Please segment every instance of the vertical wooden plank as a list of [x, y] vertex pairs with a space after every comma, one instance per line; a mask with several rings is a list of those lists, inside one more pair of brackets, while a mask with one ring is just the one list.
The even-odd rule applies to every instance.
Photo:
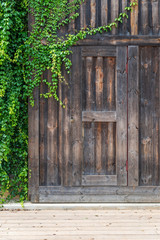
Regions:
[[[97, 57], [96, 64], [96, 110], [98, 111], [102, 111], [103, 105], [103, 57]], [[95, 146], [96, 150], [96, 171], [99, 175], [102, 169], [102, 138], [101, 123], [97, 123], [95, 126], [95, 136], [96, 142]]]
[[[30, 106], [30, 102], [29, 104], [28, 111], [29, 118], [28, 119], [28, 131], [29, 143], [28, 147], [29, 167], [29, 190], [30, 188], [29, 196], [30, 194], [29, 198], [31, 201], [32, 202], [39, 202], [39, 88], [37, 88], [39, 87], [35, 88], [33, 93], [34, 99], [35, 100], [34, 107]], [[31, 173], [30, 171], [31, 169]]]
[[[115, 18], [118, 16], [119, 8], [119, 1], [111, 0], [111, 22], [114, 22]], [[112, 31], [112, 34], [117, 34], [118, 32], [118, 28], [116, 28], [114, 27]]]
[[86, 1], [82, 3], [80, 7], [80, 28], [86, 28], [87, 24], [86, 23]]
[[153, 35], [158, 35], [160, 27], [159, 26], [159, 19], [160, 15], [159, 17], [160, 6], [160, 2], [157, 0], [153, 0], [151, 1], [152, 7], [152, 27]]
[[131, 186], [138, 186], [139, 184], [139, 48], [136, 46], [129, 46], [128, 49], [128, 59], [129, 57], [128, 64], [128, 185]]
[[92, 89], [93, 84], [92, 81], [93, 81], [92, 77], [93, 69], [93, 57], [86, 57], [86, 79], [83, 80], [86, 81], [86, 90], [85, 88], [86, 94], [86, 110], [88, 111], [92, 109], [93, 109], [93, 103], [94, 105], [93, 98], [93, 87]]
[[[134, 6], [132, 13], [131, 11], [131, 35], [138, 35], [138, 15], [139, 3], [137, 0], [137, 4], [138, 5]], [[134, 2], [134, 0], [131, 0], [131, 2]]]
[[73, 170], [72, 174], [73, 178], [73, 186], [81, 186], [82, 168], [83, 153], [82, 148], [82, 84], [81, 59], [81, 48], [79, 47], [74, 47], [73, 50], [72, 60], [73, 64], [72, 69], [72, 94], [71, 119], [72, 123], [71, 127], [72, 137], [72, 152]]
[[153, 106], [151, 106], [151, 97], [150, 99], [151, 93], [150, 75], [151, 67], [151, 56], [152, 52], [150, 47], [144, 47], [142, 48], [141, 49], [141, 62], [140, 83], [140, 97], [141, 95], [140, 102], [140, 185], [144, 185], [148, 186], [152, 184], [152, 172], [153, 168], [152, 155], [152, 118], [152, 114], [151, 110]]
[[99, 121], [99, 123], [95, 123], [95, 146], [96, 152], [95, 150], [96, 154], [96, 173], [99, 174], [102, 172], [102, 125]]
[[[39, 202], [39, 89], [40, 88], [36, 87], [33, 92], [33, 96], [35, 101], [34, 103], [34, 107], [32, 107], [29, 102], [28, 105], [28, 139], [29, 137], [28, 144], [28, 156], [29, 164], [28, 162], [29, 174], [29, 181], [28, 185], [29, 187], [29, 191], [28, 196], [29, 194], [29, 200], [31, 200], [31, 202]], [[30, 13], [29, 13], [28, 18], [28, 22], [29, 34], [32, 30], [32, 26], [35, 22], [34, 16]]]
[[83, 161], [83, 174], [94, 174], [95, 172], [95, 149], [94, 151], [95, 146], [94, 129], [94, 123], [92, 122], [90, 123], [83, 123], [84, 132], [84, 136], [83, 147], [84, 148], [83, 153], [84, 160]]
[[96, 64], [96, 110], [98, 111], [102, 110], [103, 104], [103, 57], [97, 57]]
[[148, 0], [143, 0], [142, 2], [141, 0], [140, 13], [140, 33], [144, 35], [147, 35], [149, 32], [148, 15], [149, 13], [148, 8], [148, 4], [149, 4]]
[[[59, 103], [58, 116], [58, 137], [57, 141], [58, 147], [58, 153], [59, 169], [59, 180], [61, 184], [62, 187], [64, 184], [64, 167], [63, 158], [64, 160], [63, 151], [63, 108]], [[59, 98], [63, 103], [63, 83], [59, 81], [58, 90], [58, 94]], [[62, 74], [64, 77], [64, 64], [62, 67]]]
[[117, 173], [117, 177], [118, 185], [121, 186], [126, 186], [127, 184], [127, 173], [126, 169], [127, 153], [127, 75], [126, 71], [127, 57], [127, 48], [125, 47], [117, 47], [117, 99], [116, 104], [117, 110], [116, 108], [117, 116], [117, 121], [116, 142], [116, 151]]
[[[48, 100], [43, 97], [41, 98], [40, 99], [40, 142], [40, 160], [39, 158], [40, 164], [40, 186], [44, 186], [47, 185], [47, 129], [48, 113]], [[40, 94], [43, 94], [47, 92], [48, 90], [48, 86], [43, 82], [41, 82], [40, 89]], [[42, 77], [44, 78], [42, 79], [47, 79], [47, 71], [45, 71]]]
[[[123, 20], [123, 23], [119, 25], [119, 34], [127, 35], [128, 31], [127, 27], [129, 26], [127, 26], [128, 22], [129, 19], [125, 18]], [[128, 5], [128, 0], [121, 0], [119, 3], [119, 12], [124, 12], [125, 11], [125, 7], [129, 6]], [[131, 17], [129, 15], [131, 14], [128, 12], [128, 16]]]
[[[158, 112], [159, 114], [159, 123], [158, 121], [159, 125], [158, 140], [158, 154], [160, 157], [160, 108]], [[159, 89], [159, 105], [160, 103], [160, 47], [158, 47], [159, 59], [158, 63], [159, 61], [159, 85], [158, 83]], [[158, 185], [160, 185], [160, 158], [158, 161], [158, 176], [159, 178]]]
[[[49, 97], [51, 98], [48, 98], [48, 115], [47, 134], [47, 185], [50, 186], [57, 186], [59, 181], [58, 171], [59, 166], [58, 165], [58, 148], [57, 141], [58, 125], [57, 121], [58, 115], [57, 102], [53, 97]], [[51, 71], [48, 71], [48, 81], [51, 82]]]
[[102, 25], [107, 25], [108, 23], [108, 1], [106, 0], [101, 0], [101, 21]]
[[[70, 113], [71, 114], [70, 110], [71, 100], [70, 102], [71, 97], [72, 85], [71, 87], [72, 81], [70, 83], [70, 74], [69, 76], [65, 70], [64, 72], [64, 76], [66, 80], [68, 85], [66, 86], [64, 83], [63, 90], [63, 100], [65, 107], [65, 109], [63, 109], [62, 129], [63, 147], [63, 162], [62, 160], [63, 166], [62, 165], [63, 171], [63, 176], [64, 180], [63, 185], [66, 186], [72, 186], [72, 167], [73, 161], [72, 163], [71, 148], [71, 120], [72, 122]], [[74, 85], [74, 82], [73, 83]]]
[[[104, 81], [103, 104], [103, 110], [113, 111], [116, 110], [115, 97], [115, 82], [116, 58], [112, 58], [108, 57], [104, 59]], [[107, 166], [107, 170], [108, 174], [113, 174], [115, 171], [115, 150], [114, 133], [114, 123], [108, 123], [107, 139], [108, 147], [107, 155], [108, 157]]]
[[91, 27], [95, 28], [96, 26], [96, 0], [90, 0], [90, 3], [91, 7], [90, 5], [91, 11]]
[[140, 110], [140, 138], [141, 142], [140, 147], [140, 181], [141, 185], [150, 186], [158, 184], [158, 180], [159, 152], [158, 138], [159, 126], [159, 91], [158, 87], [159, 83], [159, 53], [157, 47], [141, 47], [141, 67], [140, 82], [141, 98], [140, 105], [141, 103]]
[[152, 90], [152, 120], [152, 156], [153, 162], [152, 185], [154, 185], [154, 186], [158, 185], [159, 179], [158, 166], [159, 168], [159, 133], [158, 135], [159, 129], [159, 108], [160, 110], [159, 103], [159, 50], [158, 52], [159, 48], [157, 47], [152, 47], [152, 53], [151, 57], [152, 57], [151, 63], [151, 67], [152, 71], [151, 70]]

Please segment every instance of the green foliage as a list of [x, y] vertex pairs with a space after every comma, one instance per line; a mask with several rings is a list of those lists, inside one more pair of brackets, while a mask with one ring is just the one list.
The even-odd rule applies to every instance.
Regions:
[[[53, 96], [63, 107], [63, 105], [57, 94], [58, 82], [65, 80], [61, 72], [63, 63], [68, 73], [69, 73], [72, 64], [69, 57], [72, 52], [71, 47], [77, 43], [77, 41], [84, 39], [90, 35], [111, 31], [113, 27], [117, 27], [118, 22], [122, 23], [123, 18], [128, 18], [127, 11], [131, 11], [137, 1], [131, 3], [129, 7], [126, 8], [124, 13], [122, 13], [116, 18], [114, 22], [106, 26], [101, 26], [97, 28], [88, 27], [72, 34], [66, 34], [65, 37], [60, 37], [58, 33], [62, 27], [70, 22], [79, 16], [78, 10], [81, 4], [85, 0], [74, 0], [68, 4], [68, 0], [1, 0], [0, 7], [0, 193], [2, 197], [5, 191], [9, 191], [9, 200], [17, 195], [20, 196], [20, 201], [27, 199], [27, 177], [28, 173], [27, 162], [27, 146], [28, 142], [27, 129], [27, 104], [28, 96], [33, 107], [34, 103], [33, 94], [33, 89], [40, 84], [43, 73], [46, 69], [50, 69], [52, 73], [52, 82], [48, 82], [47, 79], [42, 79], [48, 86], [48, 92], [41, 95], [46, 98]], [[30, 14], [34, 16], [35, 22], [32, 27], [32, 31], [29, 37], [27, 35], [27, 22], [28, 6]]]

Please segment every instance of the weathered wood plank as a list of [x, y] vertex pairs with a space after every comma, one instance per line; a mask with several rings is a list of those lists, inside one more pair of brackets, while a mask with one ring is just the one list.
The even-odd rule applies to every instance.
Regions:
[[116, 56], [116, 47], [114, 46], [96, 47], [89, 46], [87, 47], [83, 47], [82, 50], [82, 56], [87, 57], [87, 56], [90, 57], [107, 57], [107, 56], [111, 57], [114, 56], [112, 57]]
[[128, 51], [128, 104], [128, 185], [131, 186], [138, 186], [139, 184], [139, 48], [136, 46], [129, 46]]
[[85, 122], [94, 122], [92, 121], [99, 122], [116, 122], [117, 118], [116, 113], [115, 111], [83, 111], [82, 114], [82, 121]]
[[115, 175], [107, 175], [109, 176], [105, 175], [83, 175], [82, 180], [82, 186], [110, 186], [108, 185], [112, 186], [116, 186], [117, 184], [117, 176]]
[[[138, 35], [138, 15], [139, 3], [137, 0], [137, 4], [138, 5], [134, 6], [132, 13], [131, 11], [131, 35]], [[134, 0], [131, 0], [131, 2], [134, 2]]]
[[103, 25], [107, 25], [108, 23], [108, 1], [104, 0], [101, 0], [101, 24]]
[[[111, 0], [111, 22], [114, 22], [115, 18], [117, 18], [119, 10], [119, 1]], [[114, 35], [118, 33], [118, 28], [113, 28], [112, 33]]]
[[140, 185], [158, 185], [158, 172], [157, 170], [159, 165], [158, 148], [158, 137], [159, 125], [158, 121], [159, 115], [159, 96], [157, 87], [159, 83], [159, 65], [158, 67], [159, 55], [158, 48], [152, 47], [145, 47], [141, 48], [141, 52], [140, 57], [141, 57], [140, 86], [141, 95], [140, 102], [140, 142], [141, 140], [140, 147], [140, 160], [141, 158], [140, 165]]
[[96, 163], [96, 174], [101, 174], [102, 170], [103, 170], [102, 161], [102, 125], [99, 121], [98, 123], [95, 123], [95, 147]]
[[[47, 133], [47, 185], [58, 185], [59, 183], [59, 173], [58, 168], [59, 170], [58, 157], [58, 145], [57, 141], [58, 129], [58, 113], [57, 102], [53, 97], [49, 97], [51, 98], [48, 98], [48, 114]], [[51, 82], [51, 75], [52, 75], [51, 71], [48, 71], [48, 81]]]
[[85, 94], [85, 103], [86, 107], [85, 108], [86, 110], [90, 110], [94, 108], [95, 103], [94, 102], [94, 98], [93, 93], [94, 95], [93, 86], [93, 57], [86, 57], [86, 67], [85, 65], [86, 71], [86, 79], [83, 79], [84, 82], [85, 80], [85, 90], [84, 88]]
[[[47, 160], [46, 162], [47, 156], [47, 127], [48, 111], [48, 100], [43, 97], [41, 98], [40, 99], [40, 141], [40, 160], [39, 158], [40, 164], [40, 185], [46, 185], [47, 183]], [[43, 82], [41, 82], [40, 89], [40, 94], [43, 94], [47, 92], [48, 90], [48, 86]], [[44, 78], [42, 79], [47, 79], [47, 71], [45, 71], [42, 77]]]
[[94, 123], [89, 123], [85, 122], [84, 124], [83, 122], [83, 170], [82, 174], [94, 174], [95, 172], [95, 142], [94, 127]]
[[90, 4], [91, 14], [91, 23], [90, 21], [91, 25], [90, 23], [91, 27], [95, 28], [96, 26], [96, 0], [90, 0]]
[[59, 195], [78, 195], [82, 194], [87, 195], [129, 195], [144, 195], [149, 197], [150, 196], [159, 196], [160, 199], [160, 187], [158, 186], [145, 186], [131, 187], [125, 186], [127, 187], [112, 186], [114, 187], [98, 187], [100, 188], [94, 187], [52, 187], [48, 187], [40, 186], [40, 194], [47, 195], [55, 195], [56, 192]]
[[63, 185], [66, 186], [72, 186], [72, 167], [73, 161], [72, 163], [71, 144], [71, 101], [71, 95], [72, 89], [71, 80], [71, 76], [66, 73], [68, 72], [64, 71], [63, 70], [63, 74], [65, 78], [67, 85], [64, 82], [62, 91], [63, 99], [63, 104], [65, 105], [65, 109], [63, 109], [62, 122], [62, 145], [63, 143], [62, 150], [63, 156], [62, 163]]
[[152, 45], [158, 45], [160, 42], [160, 38], [157, 34], [157, 36], [152, 36], [146, 35], [142, 36], [112, 36], [114, 35], [106, 36], [108, 35], [102, 37], [104, 38], [99, 37], [101, 36], [95, 36], [91, 38], [93, 39], [87, 39], [79, 41], [77, 43], [78, 46], [107, 46], [105, 45], [112, 46], [110, 45], [117, 46], [136, 45], [142, 46], [147, 45], [147, 46]]
[[[149, 1], [147, 0], [143, 0], [142, 2], [141, 0], [140, 13], [140, 20], [139, 18], [140, 22], [140, 33], [144, 35], [147, 35], [149, 32], [149, 21], [148, 23], [149, 15], [148, 7], [149, 5]], [[151, 15], [151, 12], [150, 13]]]
[[116, 142], [116, 148], [117, 146], [116, 153], [117, 170], [118, 184], [120, 186], [126, 186], [127, 184], [127, 173], [126, 169], [127, 153], [127, 75], [126, 71], [127, 57], [127, 48], [125, 47], [117, 47], [117, 96], [117, 100], [116, 104], [117, 108], [116, 113], [117, 111], [117, 115]]
[[96, 110], [98, 111], [102, 110], [103, 106], [103, 58], [101, 57], [97, 57], [96, 64], [96, 83], [95, 81], [96, 87]]
[[71, 118], [72, 124], [71, 122], [72, 142], [72, 158], [73, 164], [72, 166], [73, 186], [80, 186], [81, 182], [82, 166], [83, 155], [82, 146], [82, 96], [81, 98], [82, 92], [82, 80], [81, 59], [81, 48], [77, 47], [74, 47], [73, 49], [72, 62], [77, 63], [72, 65], [72, 93], [71, 114]]
[[159, 22], [160, 14], [159, 16], [160, 9], [159, 0], [156, 0], [152, 1], [154, 0], [151, 1], [152, 7], [152, 31], [153, 35], [158, 35], [160, 30]]

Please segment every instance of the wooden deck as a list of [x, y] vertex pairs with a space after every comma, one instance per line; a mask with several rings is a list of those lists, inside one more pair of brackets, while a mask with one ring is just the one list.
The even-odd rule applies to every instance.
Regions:
[[148, 240], [148, 239], [152, 240], [156, 239], [160, 240], [160, 209], [145, 209], [147, 210], [140, 209], [136, 210], [131, 210], [52, 210], [30, 211], [0, 211], [0, 240], [105, 240]]

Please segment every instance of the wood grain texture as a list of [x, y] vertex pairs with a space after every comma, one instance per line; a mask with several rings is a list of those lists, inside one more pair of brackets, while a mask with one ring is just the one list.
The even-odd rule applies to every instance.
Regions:
[[90, 23], [91, 27], [95, 28], [96, 26], [96, 0], [90, 0], [91, 15], [91, 25]]
[[82, 177], [82, 186], [116, 186], [117, 184], [117, 176], [115, 175], [107, 175], [109, 176], [105, 175], [86, 175]]
[[159, 81], [159, 68], [158, 64], [159, 54], [158, 48], [152, 47], [145, 47], [141, 48], [140, 57], [141, 61], [140, 76], [140, 91], [141, 95], [140, 102], [140, 144], [140, 184], [148, 186], [149, 185], [158, 185], [158, 179], [159, 153], [158, 148], [159, 150], [158, 142], [159, 122], [158, 118], [159, 114], [159, 91], [158, 87]]
[[[119, 17], [118, 16], [119, 8], [119, 1], [111, 0], [111, 22], [114, 22], [115, 18]], [[118, 29], [117, 28], [113, 28], [112, 33], [113, 35], [118, 34]]]
[[[58, 104], [56, 100], [52, 97], [48, 98], [48, 113], [47, 132], [47, 175], [47, 185], [58, 185], [59, 183], [59, 172], [58, 153], [58, 144], [57, 140], [58, 132]], [[51, 82], [52, 74], [49, 70], [48, 73], [48, 81]]]
[[38, 87], [36, 88], [35, 88], [33, 93], [34, 101], [34, 107], [30, 106], [30, 104], [29, 103], [28, 112], [29, 117], [28, 120], [28, 125], [29, 129], [28, 133], [29, 139], [28, 153], [29, 163], [29, 189], [30, 189], [29, 193], [29, 197], [32, 202], [38, 202], [39, 200], [39, 91]]
[[103, 25], [107, 25], [108, 23], [108, 1], [104, 0], [101, 0], [101, 24]]
[[102, 46], [96, 47], [89, 46], [87, 47], [83, 47], [82, 50], [82, 56], [87, 57], [87, 56], [92, 57], [107, 57], [107, 56], [111, 57], [114, 56], [112, 57], [116, 56], [116, 48], [115, 46], [111, 46], [107, 47], [109, 46], [101, 47]]
[[[138, 35], [138, 13], [139, 7], [139, 3], [137, 0], [137, 5], [135, 6], [134, 7], [133, 11], [131, 13], [131, 35]], [[131, 2], [134, 2], [134, 0], [131, 0]]]
[[128, 177], [129, 175], [128, 181], [128, 185], [131, 186], [138, 186], [139, 184], [139, 48], [136, 46], [129, 46], [128, 49]]
[[[39, 158], [40, 164], [40, 180], [39, 184], [43, 186], [46, 185], [47, 185], [47, 148], [47, 130], [48, 112], [48, 100], [43, 97], [41, 97], [40, 100], [40, 123], [39, 121], [40, 127], [40, 140], [39, 138], [40, 146], [40, 150], [39, 148], [40, 154], [40, 160]], [[48, 90], [48, 86], [43, 82], [41, 82], [40, 89], [40, 94], [45, 94]], [[47, 79], [48, 73], [47, 75], [47, 71], [46, 70], [43, 74], [43, 79]]]
[[117, 99], [116, 105], [117, 119], [116, 138], [117, 143], [116, 144], [117, 150], [116, 148], [117, 169], [118, 185], [121, 186], [126, 186], [127, 184], [127, 174], [126, 170], [127, 152], [127, 75], [126, 71], [127, 57], [127, 48], [125, 47], [117, 47]]
[[100, 122], [116, 122], [116, 112], [114, 111], [83, 111], [82, 114], [82, 121], [87, 122], [93, 122], [91, 121]]
[[82, 99], [81, 95], [82, 89], [82, 83], [81, 56], [81, 48], [77, 47], [73, 47], [72, 63], [73, 62], [77, 63], [72, 65], [72, 94], [71, 113], [71, 117], [72, 125], [71, 123], [72, 141], [72, 154], [73, 164], [72, 168], [73, 170], [72, 174], [73, 178], [73, 186], [80, 186], [81, 182], [82, 162], [83, 157], [82, 144]]
[[103, 105], [103, 58], [101, 57], [97, 57], [96, 62], [96, 80], [95, 84], [96, 86], [96, 110], [100, 111], [101, 109], [102, 111]]

